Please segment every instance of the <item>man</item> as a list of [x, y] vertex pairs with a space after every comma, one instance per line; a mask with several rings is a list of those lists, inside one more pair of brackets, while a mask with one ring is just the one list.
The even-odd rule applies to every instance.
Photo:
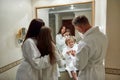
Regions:
[[74, 18], [72, 22], [76, 30], [77, 29], [81, 34], [82, 32], [83, 36], [82, 40], [79, 41], [78, 47], [78, 51], [76, 55], [78, 59], [76, 67], [77, 67], [80, 72], [79, 72], [78, 76], [78, 80], [105, 80], [105, 68], [103, 62], [104, 60], [107, 47], [107, 39], [105, 35], [101, 32], [100, 31], [98, 27], [92, 27], [89, 23], [88, 19], [84, 16], [78, 16]]

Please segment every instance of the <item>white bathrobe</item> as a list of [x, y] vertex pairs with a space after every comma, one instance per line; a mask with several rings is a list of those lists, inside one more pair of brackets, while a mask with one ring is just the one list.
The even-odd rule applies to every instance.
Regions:
[[102, 33], [100, 32], [98, 27], [94, 27], [90, 29], [83, 35], [83, 39], [79, 42], [78, 47], [78, 51], [77, 56], [78, 60], [76, 64], [77, 64], [76, 66], [80, 71], [78, 76], [78, 80], [105, 80], [105, 65], [103, 64], [105, 57], [107, 46], [107, 40], [106, 36]]
[[56, 37], [56, 45], [60, 52], [62, 53], [62, 52], [66, 45], [65, 42], [65, 36], [64, 38], [61, 34], [57, 34]]
[[61, 63], [61, 58], [58, 53], [56, 50], [56, 52], [57, 60], [55, 64], [53, 65], [50, 64], [49, 60], [49, 56], [45, 56], [40, 58], [37, 57], [40, 57], [40, 53], [36, 46], [36, 41], [33, 39], [30, 38], [26, 40], [23, 45], [22, 48], [23, 55], [24, 59], [22, 63], [20, 65], [17, 72], [16, 79], [17, 80], [58, 80], [58, 76], [59, 72], [58, 71], [58, 67], [57, 63], [58, 61], [61, 65], [60, 61]]
[[76, 56], [74, 56], [70, 54], [68, 56], [67, 52], [73, 50], [75, 50], [77, 53], [77, 48], [78, 48], [77, 44], [73, 44], [75, 45], [71, 48], [67, 46], [64, 48], [62, 54], [65, 59], [66, 67], [65, 68], [68, 72], [70, 77], [72, 78], [72, 76], [71, 71], [72, 71], [76, 72], [77, 68], [75, 67], [76, 63]]

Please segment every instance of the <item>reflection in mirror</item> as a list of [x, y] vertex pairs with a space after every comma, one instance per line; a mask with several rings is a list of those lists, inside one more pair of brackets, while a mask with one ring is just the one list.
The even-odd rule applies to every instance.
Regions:
[[79, 40], [78, 33], [76, 32], [71, 22], [74, 17], [79, 15], [83, 15], [87, 16], [87, 19], [88, 17], [90, 23], [92, 24], [93, 20], [92, 22], [92, 13], [93, 15], [92, 10], [92, 2], [88, 2], [90, 3], [78, 4], [67, 5], [61, 6], [57, 6], [53, 7], [55, 6], [45, 7], [36, 8], [37, 12], [36, 16], [38, 17], [36, 18], [42, 18], [46, 23], [46, 25], [51, 27], [52, 29], [52, 34], [55, 41], [56, 38], [55, 37], [59, 30], [62, 25], [66, 25], [68, 29], [69, 28], [71, 31], [72, 35], [75, 35], [77, 39], [78, 42]]
[[[63, 34], [65, 30], [69, 30], [70, 34], [70, 35], [75, 36], [76, 42], [77, 44], [78, 42], [81, 38], [80, 33], [77, 32], [72, 24], [72, 19], [77, 16], [80, 15], [85, 15], [88, 19], [91, 25], [93, 25], [93, 2], [88, 2], [86, 3], [81, 3], [73, 4], [58, 6], [41, 7], [36, 8], [36, 17], [39, 18], [43, 19], [44, 20], [46, 25], [50, 27], [51, 27], [52, 31], [52, 34], [53, 38], [56, 42], [56, 44], [60, 52], [62, 53], [65, 46], [66, 46], [65, 42], [65, 38], [62, 37], [65, 36], [65, 34]], [[64, 71], [63, 69], [65, 68], [61, 69]], [[61, 34], [62, 32], [62, 36]]]
[[37, 18], [41, 18], [45, 21], [46, 25], [51, 27], [52, 31], [52, 35], [54, 40], [56, 41], [56, 36], [59, 32], [61, 26], [65, 26], [68, 30], [69, 28], [72, 36], [73, 34], [76, 38], [77, 43], [81, 38], [80, 35], [81, 34], [77, 32], [71, 22], [74, 17], [80, 15], [84, 15], [88, 18], [91, 25], [93, 24], [92, 21], [93, 23], [92, 18], [92, 13], [93, 15], [92, 10], [92, 2], [87, 2], [89, 3], [85, 3], [79, 4], [81, 3], [77, 4], [73, 4], [61, 6], [56, 6], [44, 7], [36, 8], [37, 12]]

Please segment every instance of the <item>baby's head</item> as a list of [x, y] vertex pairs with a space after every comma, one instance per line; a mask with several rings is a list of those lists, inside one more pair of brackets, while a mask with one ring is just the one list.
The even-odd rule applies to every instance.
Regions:
[[74, 45], [76, 41], [75, 37], [74, 36], [70, 36], [66, 38], [65, 42], [68, 47], [72, 48]]

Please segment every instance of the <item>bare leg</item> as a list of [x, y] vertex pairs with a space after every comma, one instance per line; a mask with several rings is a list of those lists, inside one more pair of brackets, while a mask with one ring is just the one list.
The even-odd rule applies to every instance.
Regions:
[[77, 73], [73, 71], [71, 71], [72, 76], [74, 80], [78, 80], [77, 77]]

